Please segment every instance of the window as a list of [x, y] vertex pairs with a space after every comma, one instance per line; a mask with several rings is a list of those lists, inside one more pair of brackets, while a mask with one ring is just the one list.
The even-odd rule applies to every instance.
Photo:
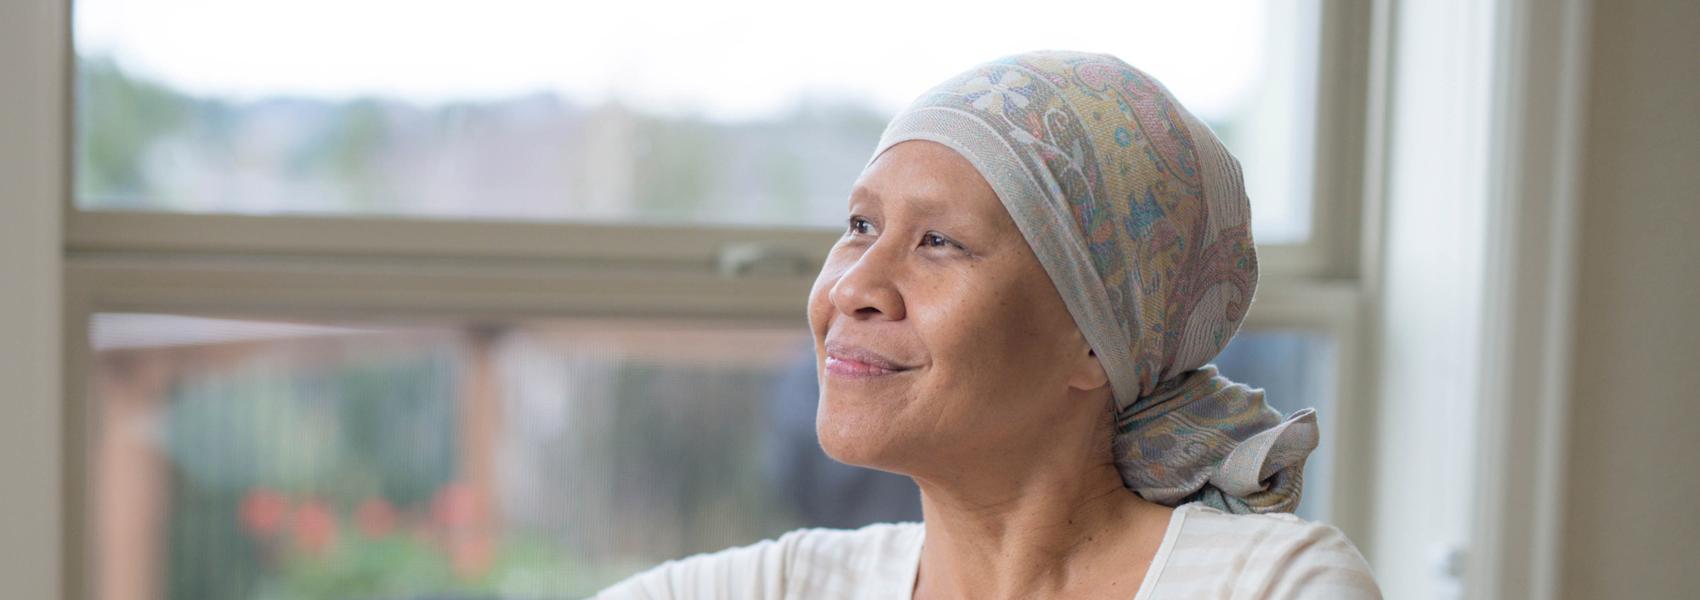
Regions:
[[[326, 594], [576, 596], [663, 558], [754, 541], [800, 525], [846, 526], [915, 516], [907, 480], [832, 464], [812, 444], [813, 373], [801, 307], [819, 260], [836, 237], [844, 196], [889, 116], [927, 85], [983, 59], [1044, 46], [1109, 51], [1154, 74], [1218, 131], [1245, 165], [1264, 271], [1255, 309], [1219, 363], [1227, 375], [1265, 389], [1284, 413], [1308, 404], [1323, 410], [1324, 444], [1307, 468], [1306, 517], [1332, 519], [1350, 532], [1360, 491], [1331, 483], [1352, 457], [1331, 432], [1352, 421], [1355, 348], [1354, 227], [1328, 226], [1331, 213], [1357, 214], [1347, 190], [1360, 174], [1326, 157], [1361, 154], [1361, 137], [1325, 109], [1363, 104], [1363, 67], [1340, 63], [1332, 52], [1365, 54], [1363, 8], [1325, 0], [1257, 0], [1049, 8], [1062, 14], [1098, 15], [1088, 22], [1019, 23], [995, 7], [879, 2], [816, 15], [782, 3], [606, 3], [593, 7], [513, 0], [473, 3], [77, 0], [74, 6], [74, 132], [67, 234], [67, 330], [73, 332], [72, 418], [85, 433], [71, 475], [82, 537], [71, 583], [82, 598], [135, 589], [145, 597], [318, 597]], [[665, 441], [627, 450], [634, 436]]]

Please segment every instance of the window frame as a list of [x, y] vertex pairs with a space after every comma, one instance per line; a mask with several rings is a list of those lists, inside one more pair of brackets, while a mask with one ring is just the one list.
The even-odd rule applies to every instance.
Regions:
[[[276, 318], [449, 317], [484, 319], [526, 316], [699, 317], [804, 324], [804, 302], [819, 264], [840, 231], [830, 228], [491, 221], [358, 216], [270, 216], [81, 210], [74, 201], [75, 55], [71, 31], [71, 0], [28, 0], [42, 10], [57, 10], [65, 26], [50, 34], [64, 54], [56, 75], [64, 103], [55, 147], [63, 214], [63, 464], [63, 598], [89, 598], [95, 592], [94, 499], [86, 444], [97, 438], [99, 413], [87, 384], [94, 360], [87, 329], [91, 315], [102, 312], [145, 312]], [[1256, 304], [1244, 323], [1247, 329], [1298, 329], [1326, 334], [1335, 340], [1335, 412], [1320, 420], [1336, 479], [1362, 485], [1336, 485], [1320, 507], [1329, 520], [1357, 540], [1369, 532], [1369, 398], [1362, 375], [1366, 342], [1365, 265], [1374, 264], [1374, 231], [1362, 225], [1376, 218], [1373, 152], [1383, 77], [1376, 59], [1387, 40], [1373, 14], [1389, 1], [1320, 0], [1310, 237], [1304, 243], [1259, 246], [1261, 277]]]

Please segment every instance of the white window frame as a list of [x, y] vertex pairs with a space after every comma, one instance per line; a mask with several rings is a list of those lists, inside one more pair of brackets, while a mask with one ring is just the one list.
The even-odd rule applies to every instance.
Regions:
[[1497, 78], [1495, 113], [1500, 119], [1491, 150], [1492, 192], [1503, 199], [1487, 216], [1486, 281], [1504, 284], [1490, 287], [1484, 301], [1484, 345], [1476, 446], [1480, 460], [1472, 488], [1478, 492], [1470, 514], [1475, 536], [1463, 566], [1466, 598], [1538, 599], [1559, 597], [1563, 564], [1566, 469], [1570, 412], [1580, 207], [1582, 200], [1583, 152], [1593, 0], [1501, 0], [1497, 16], [1502, 40], [1495, 51]]
[[[61, 336], [63, 412], [47, 423], [60, 433], [51, 449], [62, 483], [51, 487], [59, 551], [42, 571], [59, 574], [40, 597], [88, 598], [96, 588], [91, 530], [84, 521], [92, 509], [85, 446], [100, 425], [86, 386], [93, 359], [86, 328], [91, 315], [101, 312], [181, 313], [285, 318], [577, 316], [702, 317], [804, 325], [804, 299], [825, 251], [840, 233], [832, 229], [469, 221], [396, 218], [210, 215], [77, 210], [73, 199], [74, 73], [69, 0], [12, 0], [8, 10], [35, 18], [0, 20], [0, 38], [18, 39], [37, 51], [0, 56], [0, 75], [20, 74], [26, 88], [52, 91], [60, 106], [29, 106], [21, 113], [39, 124], [24, 135], [44, 152], [31, 163], [55, 175], [47, 186], [29, 189], [25, 201], [56, 201], [62, 209], [49, 226], [62, 229], [62, 244], [53, 263], [62, 282]], [[1321, 0], [1321, 9], [1311, 235], [1303, 244], [1260, 246], [1262, 280], [1247, 329], [1298, 329], [1326, 334], [1336, 341], [1336, 406], [1322, 422], [1336, 481], [1368, 482], [1371, 409], [1362, 377], [1366, 340], [1365, 264], [1373, 264], [1376, 220], [1374, 156], [1384, 75], [1385, 19], [1374, 18], [1391, 1]], [[1337, 484], [1322, 506], [1329, 520], [1356, 539], [1370, 532], [1368, 486]]]

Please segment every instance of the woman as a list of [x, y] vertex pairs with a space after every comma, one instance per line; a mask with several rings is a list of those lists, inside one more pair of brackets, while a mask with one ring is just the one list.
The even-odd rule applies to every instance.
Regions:
[[1224, 379], [1207, 363], [1230, 341], [1252, 300], [1257, 271], [1240, 171], [1216, 137], [1153, 79], [1111, 56], [1037, 51], [983, 64], [932, 89], [892, 120], [850, 197], [846, 232], [830, 252], [808, 301], [822, 391], [816, 426], [822, 446], [835, 460], [911, 476], [922, 492], [923, 524], [874, 525], [857, 531], [803, 530], [750, 546], [668, 563], [602, 592], [605, 598], [1011, 598], [1380, 597], [1362, 556], [1338, 530], [1287, 515], [1299, 502], [1303, 461], [1317, 443], [1315, 416], [1308, 408], [1282, 420], [1257, 391]]

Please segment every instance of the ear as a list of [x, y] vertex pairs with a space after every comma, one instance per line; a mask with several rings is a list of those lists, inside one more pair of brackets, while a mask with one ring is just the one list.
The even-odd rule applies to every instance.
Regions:
[[1077, 353], [1068, 381], [1070, 388], [1085, 391], [1095, 390], [1108, 384], [1107, 373], [1093, 350], [1083, 344], [1083, 352]]

